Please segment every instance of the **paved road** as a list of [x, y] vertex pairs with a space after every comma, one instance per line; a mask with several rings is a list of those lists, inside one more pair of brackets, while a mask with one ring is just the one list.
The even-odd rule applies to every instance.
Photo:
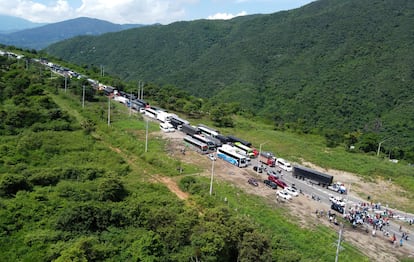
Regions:
[[[289, 185], [295, 184], [296, 187], [302, 191], [302, 193], [311, 196], [315, 196], [315, 201], [319, 201], [324, 207], [324, 209], [330, 209], [331, 203], [328, 197], [332, 196], [342, 197], [347, 199], [347, 206], [359, 203], [368, 202], [352, 194], [352, 187], [350, 194], [346, 195], [341, 195], [341, 194], [322, 187], [317, 185], [312, 184], [307, 181], [301, 180], [294, 178], [290, 172], [282, 171], [281, 175], [281, 179]], [[390, 219], [389, 226], [386, 226], [382, 229], [388, 231], [391, 236], [395, 234], [398, 241], [401, 238], [402, 232], [400, 232], [400, 225], [403, 225], [403, 230], [409, 228], [411, 232], [410, 224], [403, 218], [398, 218], [394, 217], [394, 219]], [[414, 239], [410, 236], [408, 241], [404, 241], [404, 245], [410, 249], [414, 251]], [[394, 214], [404, 214], [404, 216], [410, 218], [414, 218], [414, 215], [405, 213], [397, 210], [392, 209]], [[372, 227], [371, 225], [365, 225], [370, 231], [371, 234]], [[378, 230], [377, 230], [377, 234], [384, 234]], [[275, 171], [279, 168], [269, 168]], [[266, 171], [261, 176], [267, 176]], [[383, 211], [386, 209], [382, 206], [381, 209]], [[412, 227], [414, 228], [414, 224]]]

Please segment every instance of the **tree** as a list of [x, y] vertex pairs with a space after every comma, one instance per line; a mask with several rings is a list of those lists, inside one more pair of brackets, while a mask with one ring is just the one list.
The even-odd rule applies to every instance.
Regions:
[[247, 232], [243, 235], [243, 239], [239, 246], [239, 254], [238, 261], [243, 262], [268, 261], [272, 261], [272, 256], [270, 243], [268, 239], [263, 235], [256, 231], [251, 232]]
[[10, 197], [15, 195], [18, 191], [23, 190], [31, 190], [32, 186], [28, 182], [26, 178], [20, 175], [14, 174], [5, 174], [1, 180], [0, 183], [0, 195], [2, 196], [6, 196]]
[[98, 187], [99, 199], [102, 201], [109, 201], [118, 202], [123, 200], [123, 199], [127, 194], [127, 192], [123, 185], [123, 183], [117, 179], [113, 178], [109, 178], [101, 182], [99, 186]]

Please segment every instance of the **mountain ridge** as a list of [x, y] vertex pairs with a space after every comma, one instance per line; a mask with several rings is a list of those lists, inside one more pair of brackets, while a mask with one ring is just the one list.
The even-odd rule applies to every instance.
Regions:
[[412, 146], [414, 142], [414, 121], [400, 116], [401, 112], [413, 113], [412, 104], [414, 89], [413, 52], [414, 36], [414, 3], [406, 0], [388, 1], [320, 0], [297, 9], [266, 15], [247, 16], [226, 21], [199, 20], [188, 22], [177, 22], [169, 25], [146, 28], [139, 28], [94, 38], [81, 37], [53, 45], [45, 50], [51, 54], [82, 65], [105, 64], [106, 72], [120, 76], [123, 80], [134, 81], [142, 79], [163, 84], [173, 84], [198, 96], [211, 98], [215, 101], [223, 103], [238, 102], [247, 111], [275, 122], [275, 128], [291, 128], [306, 132], [324, 133], [333, 130], [344, 133], [361, 130], [375, 133], [381, 137], [402, 137], [399, 133], [404, 132], [404, 141], [397, 142], [398, 146]]
[[81, 35], [99, 35], [110, 32], [114, 32], [143, 26], [145, 25], [131, 24], [116, 24], [106, 21], [93, 18], [83, 17], [76, 18], [54, 23], [43, 25], [33, 28], [29, 28], [15, 32], [0, 35], [0, 42], [6, 45], [11, 45], [23, 48], [35, 49], [39, 50], [48, 46], [49, 45], [63, 40]]

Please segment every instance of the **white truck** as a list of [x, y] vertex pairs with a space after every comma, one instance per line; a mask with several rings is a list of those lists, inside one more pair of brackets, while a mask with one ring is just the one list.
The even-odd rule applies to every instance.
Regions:
[[339, 193], [342, 194], [346, 194], [347, 191], [346, 188], [343, 183], [339, 182], [335, 182], [337, 183], [334, 183], [328, 186], [328, 189]]

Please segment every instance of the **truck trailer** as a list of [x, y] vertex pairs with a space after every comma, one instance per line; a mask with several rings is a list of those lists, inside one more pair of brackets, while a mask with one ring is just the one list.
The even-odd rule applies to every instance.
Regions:
[[200, 131], [197, 127], [192, 126], [188, 124], [183, 124], [181, 128], [181, 131], [186, 134], [192, 136], [198, 134], [202, 133]]
[[323, 186], [323, 187], [331, 185], [333, 181], [333, 176], [305, 167], [299, 166], [294, 166], [293, 169], [293, 175], [295, 178], [302, 179], [307, 179], [314, 183], [318, 184]]

